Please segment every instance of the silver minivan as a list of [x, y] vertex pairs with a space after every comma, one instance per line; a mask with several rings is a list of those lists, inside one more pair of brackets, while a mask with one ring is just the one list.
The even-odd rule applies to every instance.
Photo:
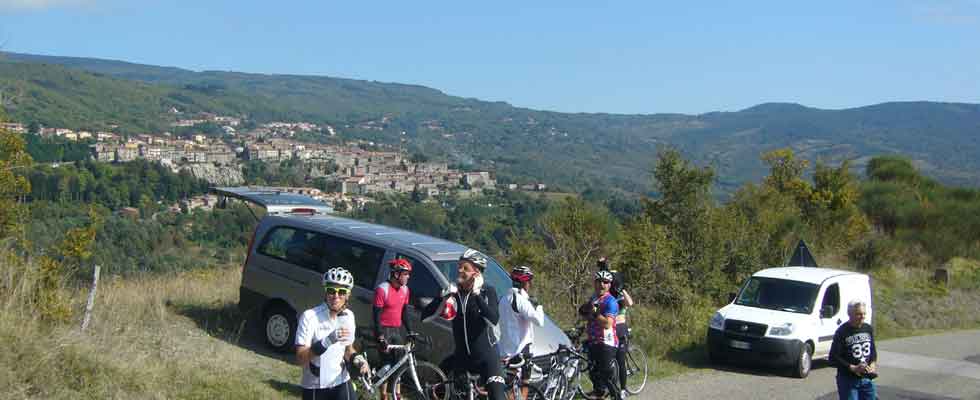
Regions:
[[[372, 318], [373, 289], [389, 275], [388, 262], [397, 257], [410, 259], [414, 268], [408, 284], [417, 306], [422, 307], [437, 298], [445, 287], [456, 280], [458, 259], [467, 246], [453, 242], [405, 230], [324, 214], [310, 213], [282, 214], [263, 216], [253, 235], [243, 271], [239, 303], [240, 310], [259, 316], [266, 343], [276, 350], [287, 351], [291, 349], [296, 328], [297, 314], [323, 301], [322, 275], [329, 267], [342, 266], [351, 270], [355, 280], [349, 306], [355, 314], [357, 321], [357, 336], [364, 343], [373, 343]], [[437, 362], [453, 352], [450, 322], [438, 319], [422, 324], [418, 310], [413, 306], [408, 308], [413, 328], [428, 337], [429, 346], [420, 346], [420, 356]], [[569, 339], [553, 321], [546, 317], [544, 327], [535, 327], [535, 342], [532, 348], [533, 354], [540, 355], [556, 351], [559, 344], [570, 344]], [[502, 297], [511, 286], [509, 275], [501, 265], [491, 258], [485, 273], [485, 281]]]

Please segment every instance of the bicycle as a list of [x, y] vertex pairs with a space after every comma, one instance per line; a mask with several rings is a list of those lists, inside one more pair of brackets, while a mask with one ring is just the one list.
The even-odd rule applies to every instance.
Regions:
[[[584, 332], [584, 327], [578, 328], [566, 331], [566, 335], [570, 338], [573, 344], [577, 347], [577, 351], [570, 348], [565, 348], [568, 353], [574, 356], [575, 360], [571, 361], [570, 364], [574, 365], [575, 369], [571, 371], [568, 381], [569, 386], [575, 384], [575, 390], [570, 394], [565, 394], [566, 400], [571, 399], [576, 394], [588, 400], [602, 400], [602, 397], [593, 396], [587, 388], [593, 388], [593, 383], [589, 377], [591, 371], [597, 367], [591, 358], [587, 356], [588, 350], [585, 343], [581, 341], [581, 337]], [[616, 363], [613, 363], [613, 369], [611, 372], [611, 383], [615, 390], [619, 393], [618, 373]]]
[[547, 374], [537, 380], [532, 380], [532, 384], [542, 387], [543, 395], [546, 400], [572, 400], [580, 391], [578, 386], [579, 376], [583, 369], [582, 365], [587, 365], [588, 359], [584, 354], [563, 344], [561, 344], [556, 352], [549, 354], [550, 364]]
[[[393, 365], [387, 368], [383, 367], [377, 374], [373, 371], [369, 376], [360, 376], [359, 379], [369, 398], [378, 399], [379, 389], [390, 380], [389, 392], [394, 400], [446, 400], [446, 393], [438, 389], [446, 380], [446, 376], [437, 366], [425, 361], [418, 360], [414, 353], [415, 341], [422, 336], [417, 333], [411, 333], [406, 336], [406, 345], [387, 345], [388, 351], [399, 351], [404, 353], [400, 359]], [[410, 384], [402, 385], [403, 380]]]
[[630, 341], [632, 329], [628, 328], [624, 345], [626, 349], [625, 361], [626, 377], [627, 375], [625, 389], [629, 394], [636, 395], [642, 392], [647, 382], [649, 370], [648, 361], [645, 352], [638, 347], [634, 347], [630, 345]]
[[[506, 372], [505, 384], [506, 388], [510, 394], [509, 400], [546, 400], [544, 393], [536, 386], [524, 383], [521, 378], [524, 368], [533, 368], [533, 364], [527, 359], [522, 356], [516, 356], [505, 362], [504, 369]], [[527, 397], [522, 396], [522, 389], [527, 389]]]
[[[458, 374], [454, 375], [453, 379], [446, 381], [446, 387], [445, 391], [449, 400], [476, 400], [488, 398], [488, 391], [481, 387], [479, 380], [480, 376], [477, 374], [467, 372], [464, 374]], [[529, 363], [523, 359], [518, 363], [504, 365], [507, 377], [505, 380], [505, 388], [509, 395], [509, 400], [545, 400], [546, 398], [539, 388], [533, 385], [524, 385], [520, 378], [523, 368]], [[526, 398], [521, 395], [521, 389], [528, 388], [528, 394]]]

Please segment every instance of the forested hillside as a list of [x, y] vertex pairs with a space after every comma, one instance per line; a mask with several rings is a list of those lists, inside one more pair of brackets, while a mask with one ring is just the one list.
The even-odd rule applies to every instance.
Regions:
[[39, 56], [7, 53], [0, 67], [0, 79], [10, 116], [16, 120], [77, 128], [112, 122], [130, 132], [161, 129], [167, 125], [166, 111], [172, 106], [189, 112], [206, 111], [232, 115], [246, 115], [258, 121], [299, 120], [335, 125], [344, 137], [403, 144], [412, 151], [458, 163], [494, 170], [503, 181], [519, 182], [544, 181], [565, 190], [581, 192], [591, 187], [645, 193], [651, 189], [649, 172], [657, 149], [669, 143], [691, 159], [716, 168], [720, 195], [731, 194], [744, 182], [761, 180], [767, 170], [757, 154], [788, 146], [805, 158], [836, 164], [848, 158], [859, 172], [874, 155], [901, 154], [910, 158], [924, 173], [945, 183], [976, 185], [980, 182], [980, 105], [924, 102], [889, 103], [843, 110], [821, 110], [794, 104], [766, 104], [735, 112], [717, 112], [698, 115], [661, 114], [637, 115], [562, 113], [524, 109], [502, 103], [455, 97], [421, 86], [311, 76], [273, 75], [210, 71], [200, 72], [95, 59]]

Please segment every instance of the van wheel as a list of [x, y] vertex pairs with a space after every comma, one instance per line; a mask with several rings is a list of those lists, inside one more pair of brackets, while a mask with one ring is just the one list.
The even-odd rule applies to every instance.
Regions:
[[267, 345], [275, 351], [284, 353], [291, 350], [297, 328], [296, 313], [290, 307], [282, 305], [274, 305], [266, 310], [263, 315], [263, 324], [265, 333], [264, 337]]
[[811, 370], [813, 349], [809, 343], [805, 343], [801, 346], [800, 355], [798, 356], [794, 371], [794, 376], [798, 378], [806, 378]]

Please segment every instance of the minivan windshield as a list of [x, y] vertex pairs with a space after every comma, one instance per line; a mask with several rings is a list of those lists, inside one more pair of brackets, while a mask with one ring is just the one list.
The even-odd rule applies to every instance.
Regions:
[[808, 314], [811, 312], [819, 287], [818, 285], [804, 282], [773, 278], [751, 277], [743, 287], [735, 303], [739, 305]]
[[[508, 274], [498, 262], [488, 256], [488, 265], [484, 273], [485, 284], [489, 285], [494, 288], [499, 298], [505, 294], [512, 286], [511, 280]], [[446, 261], [435, 261], [435, 263], [442, 273], [446, 276], [450, 283], [455, 283], [458, 272], [457, 270], [458, 260], [448, 260]]]

